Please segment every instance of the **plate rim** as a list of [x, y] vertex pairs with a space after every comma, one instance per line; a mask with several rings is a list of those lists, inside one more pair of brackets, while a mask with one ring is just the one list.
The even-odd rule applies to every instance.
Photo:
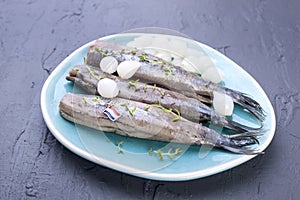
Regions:
[[[138, 177], [164, 181], [183, 181], [197, 179], [202, 178], [225, 171], [232, 168], [236, 167], [252, 159], [258, 155], [245, 155], [239, 158], [233, 160], [208, 169], [197, 171], [177, 174], [175, 173], [159, 173], [140, 170], [135, 169], [131, 167], [128, 167], [106, 159], [97, 157], [89, 152], [81, 149], [66, 139], [56, 128], [50, 117], [47, 112], [46, 97], [46, 93], [48, 88], [51, 81], [63, 68], [68, 61], [81, 50], [88, 47], [95, 41], [100, 39], [105, 40], [116, 37], [125, 36], [150, 35], [146, 33], [120, 33], [105, 36], [94, 40], [85, 44], [78, 48], [74, 51], [61, 62], [59, 63], [53, 71], [48, 77], [43, 86], [41, 93], [40, 104], [43, 117], [45, 122], [47, 126], [51, 132], [59, 142], [70, 150], [74, 153], [90, 161], [95, 163], [115, 170], [121, 172], [133, 175]], [[273, 139], [275, 134], [276, 124], [276, 118], [275, 114], [274, 109], [268, 97], [263, 89], [255, 79], [244, 69], [232, 60], [216, 50], [209, 46], [201, 42], [192, 39], [171, 35], [167, 35], [170, 37], [174, 37], [178, 39], [186, 40], [197, 43], [197, 44], [206, 48], [232, 64], [237, 66], [240, 70], [247, 74], [251, 79], [251, 81], [263, 96], [270, 109], [271, 122], [272, 124], [269, 130], [270, 134], [266, 139], [266, 140], [262, 145], [264, 146], [259, 146], [260, 150], [263, 151], [269, 146]], [[164, 34], [151, 34], [152, 35], [166, 35]]]

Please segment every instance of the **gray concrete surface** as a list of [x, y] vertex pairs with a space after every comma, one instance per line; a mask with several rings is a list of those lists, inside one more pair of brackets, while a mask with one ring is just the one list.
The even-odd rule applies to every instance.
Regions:
[[[1, 94], [0, 115], [0, 199], [210, 199], [300, 199], [300, 158], [299, 154], [300, 144], [299, 124], [300, 118], [300, 96], [299, 91], [300, 79], [300, 24], [299, 17], [300, 3], [296, 0], [284, 1], [280, 0], [228, 1], [195, 1], [166, 0], [158, 1], [126, 0], [106, 1], [65, 1], [51, 0], [47, 1], [27, 0], [22, 1], [10, 0], [0, 0], [0, 88]], [[54, 138], [45, 125], [40, 111], [39, 98], [42, 85], [51, 71], [70, 53], [83, 44], [99, 37], [139, 27], [155, 26], [173, 29], [188, 35], [196, 40], [208, 44], [226, 55], [245, 68], [261, 85], [268, 95], [275, 109], [277, 117], [277, 129], [275, 137], [265, 154], [233, 169], [206, 178], [183, 182], [169, 182], [146, 180], [121, 173], [97, 165], [79, 157], [65, 148]]]

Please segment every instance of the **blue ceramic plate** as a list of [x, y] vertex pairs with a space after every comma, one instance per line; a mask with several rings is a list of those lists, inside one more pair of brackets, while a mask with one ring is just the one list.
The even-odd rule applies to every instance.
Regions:
[[[77, 125], [66, 120], [60, 116], [58, 106], [61, 98], [68, 92], [79, 93], [85, 93], [64, 79], [69, 71], [74, 65], [83, 63], [83, 59], [86, 55], [89, 47], [93, 41], [76, 50], [56, 67], [44, 84], [41, 95], [41, 107], [44, 119], [51, 132], [66, 147], [78, 155], [95, 163], [126, 173], [140, 177], [158, 180], [168, 180], [172, 181], [189, 180], [207, 176], [221, 172], [239, 165], [255, 157], [255, 155], [239, 155], [221, 150], [198, 146], [180, 146], [182, 153], [174, 159], [170, 159], [166, 155], [162, 161], [156, 154], [148, 154], [149, 148], [167, 150], [171, 148], [178, 148], [176, 144], [125, 137], [117, 135], [113, 133], [105, 133], [85, 127]], [[245, 71], [235, 63], [217, 51], [201, 43], [185, 38], [174, 36], [167, 36], [175, 40], [179, 40], [191, 48], [197, 51], [203, 51], [211, 57], [219, 68], [224, 72], [224, 82], [227, 87], [241, 91], [251, 96], [261, 104], [267, 114], [264, 126], [268, 131], [259, 139], [260, 144], [254, 147], [263, 151], [270, 143], [275, 133], [275, 115], [271, 103], [263, 90], [257, 82]], [[135, 38], [145, 34], [137, 33], [125, 33], [103, 37], [102, 40], [125, 44], [131, 41]], [[238, 120], [244, 120], [245, 122], [254, 123], [252, 117], [241, 110], [235, 108], [233, 117]], [[121, 145], [122, 153], [118, 152], [120, 148], [115, 144], [121, 141], [124, 143]]]

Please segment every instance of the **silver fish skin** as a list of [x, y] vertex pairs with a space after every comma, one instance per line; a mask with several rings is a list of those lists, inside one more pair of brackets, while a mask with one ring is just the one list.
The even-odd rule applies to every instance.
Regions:
[[[162, 141], [195, 145], [207, 145], [227, 150], [235, 153], [244, 154], [256, 154], [261, 152], [257, 150], [246, 149], [242, 147], [257, 143], [256, 140], [251, 137], [247, 134], [227, 135], [229, 136], [223, 135], [200, 124], [194, 123], [184, 119], [180, 119], [174, 122], [174, 113], [166, 112], [161, 108], [142, 103], [120, 98], [106, 99], [93, 95], [86, 95], [67, 93], [61, 100], [59, 106], [59, 110], [62, 117], [72, 122], [93, 128], [102, 131], [108, 131], [127, 136], [146, 139]], [[112, 121], [103, 113], [107, 106], [108, 105], [112, 105], [122, 116], [115, 121]]]
[[123, 45], [97, 40], [94, 44], [90, 46], [87, 57], [87, 64], [98, 67], [102, 58], [106, 56], [113, 56], [120, 62], [127, 60], [132, 60], [140, 62], [142, 65], [132, 78], [143, 80], [143, 82], [155, 83], [168, 89], [176, 91], [189, 97], [197, 99], [205, 103], [212, 103], [213, 91], [215, 91], [226, 94], [232, 97], [235, 102], [256, 116], [259, 120], [263, 121], [265, 118], [265, 114], [263, 109], [259, 103], [245, 94], [208, 81], [206, 81], [196, 74], [189, 72], [162, 59], [139, 50], [128, 47]]
[[170, 109], [174, 112], [179, 111], [182, 117], [186, 118], [186, 119], [197, 123], [202, 122], [206, 122], [235, 131], [241, 132], [250, 131], [259, 131], [262, 127], [249, 127], [231, 120], [214, 112], [210, 107], [195, 99], [187, 97], [185, 95], [156, 86], [148, 85], [137, 80], [125, 80], [113, 75], [104, 72], [91, 66], [83, 64], [75, 66], [70, 70], [69, 75], [65, 78], [70, 81], [71, 81], [80, 86], [89, 93], [99, 95], [97, 91], [97, 84], [100, 79], [107, 78], [114, 80], [117, 84], [120, 91], [118, 97], [150, 104], [159, 104], [166, 108]]

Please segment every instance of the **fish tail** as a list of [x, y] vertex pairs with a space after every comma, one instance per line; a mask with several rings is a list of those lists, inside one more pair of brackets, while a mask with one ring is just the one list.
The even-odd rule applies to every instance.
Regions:
[[257, 144], [259, 143], [256, 137], [257, 136], [263, 134], [259, 132], [245, 132], [247, 133], [243, 133], [232, 135], [223, 135], [219, 141], [218, 140], [216, 146], [218, 147], [229, 151], [235, 153], [248, 155], [263, 154], [259, 149], [252, 149], [247, 146]]
[[240, 123], [232, 120], [223, 116], [217, 114], [213, 112], [209, 114], [211, 124], [214, 124], [228, 129], [237, 132], [243, 132], [258, 131], [262, 130], [263, 125], [261, 121], [259, 121], [259, 126], [255, 127], [251, 127]]
[[247, 126], [243, 124], [237, 122], [224, 117], [224, 127], [237, 132], [245, 132], [258, 131], [262, 130], [263, 126], [263, 125], [260, 120], [260, 125], [257, 127], [253, 127]]
[[229, 135], [221, 134], [214, 130], [210, 129], [206, 127], [202, 127], [201, 131], [202, 144], [200, 139], [196, 144], [200, 144], [209, 145], [222, 149], [235, 153], [250, 155], [259, 154], [263, 153], [261, 151], [257, 149], [252, 149], [248, 147], [251, 145], [259, 144], [259, 142], [257, 139], [258, 136], [262, 135], [264, 131], [245, 132], [243, 133], [233, 134]]
[[259, 103], [245, 94], [234, 91], [235, 92], [237, 93], [238, 97], [236, 100], [236, 104], [237, 103], [242, 106], [242, 107], [246, 109], [259, 119], [260, 121], [264, 121], [266, 116], [266, 114], [265, 112]]

